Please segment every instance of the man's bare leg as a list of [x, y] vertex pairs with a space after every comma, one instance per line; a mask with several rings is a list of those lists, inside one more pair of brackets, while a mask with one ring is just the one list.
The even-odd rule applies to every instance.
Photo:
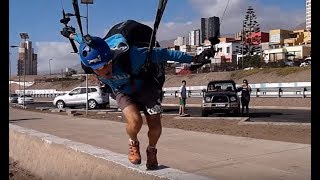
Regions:
[[157, 114], [155, 115], [146, 115], [146, 119], [149, 129], [148, 133], [149, 141], [149, 145], [153, 147], [155, 147], [161, 135], [162, 131], [161, 118], [161, 114]]
[[126, 130], [128, 135], [131, 140], [136, 141], [138, 140], [137, 135], [141, 129], [143, 122], [142, 117], [138, 108], [136, 105], [130, 105], [125, 108], [124, 107], [123, 111], [122, 111], [124, 115], [127, 120], [127, 125]]
[[141, 164], [140, 146], [137, 135], [141, 129], [143, 123], [141, 115], [139, 110], [137, 106], [132, 104], [123, 109], [123, 113], [125, 117], [127, 120], [127, 128], [126, 128], [128, 136], [129, 136], [129, 149], [128, 158], [131, 163], [136, 164]]
[[146, 165], [147, 169], [152, 170], [156, 169], [158, 168], [157, 153], [156, 145], [161, 135], [162, 131], [161, 118], [161, 114], [157, 114], [155, 115], [146, 115], [146, 118], [149, 129], [148, 133], [149, 143], [149, 144], [146, 151], [147, 155], [147, 161]]

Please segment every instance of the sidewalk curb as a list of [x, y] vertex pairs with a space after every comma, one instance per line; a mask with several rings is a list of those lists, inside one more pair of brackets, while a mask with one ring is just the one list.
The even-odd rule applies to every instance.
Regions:
[[[142, 161], [142, 165], [134, 165], [129, 162], [126, 155], [117, 153], [87, 144], [77, 142], [55, 136], [15, 125], [9, 124], [9, 138], [9, 153], [11, 157], [17, 160], [27, 169], [45, 179], [63, 179], [67, 177], [73, 178], [80, 177], [84, 179], [103, 179], [107, 177], [111, 179], [134, 179], [185, 179], [190, 180], [194, 179], [207, 180], [210, 178], [189, 173], [168, 167], [159, 165], [159, 169], [155, 171], [147, 171], [145, 165], [146, 161]], [[23, 151], [26, 147], [29, 151]]]

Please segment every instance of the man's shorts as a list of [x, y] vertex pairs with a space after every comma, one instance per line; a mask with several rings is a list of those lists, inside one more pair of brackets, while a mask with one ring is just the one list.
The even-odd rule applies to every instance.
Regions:
[[132, 104], [134, 104], [138, 106], [140, 110], [144, 112], [144, 114], [146, 114], [153, 115], [162, 113], [163, 111], [161, 104], [162, 90], [153, 86], [149, 85], [145, 85], [140, 92], [135, 93], [129, 96], [120, 92], [117, 92], [115, 96], [116, 96], [116, 100], [120, 109], [122, 110], [128, 106]]
[[179, 98], [179, 101], [181, 106], [185, 106], [186, 104], [186, 98]]

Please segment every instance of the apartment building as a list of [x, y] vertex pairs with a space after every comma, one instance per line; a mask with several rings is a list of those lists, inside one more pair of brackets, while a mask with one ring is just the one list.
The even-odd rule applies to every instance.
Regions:
[[200, 38], [201, 40], [200, 33], [200, 29], [197, 29], [189, 32], [189, 37], [188, 35], [189, 39], [188, 38], [189, 42], [188, 44], [190, 45], [199, 46], [200, 44]]
[[37, 54], [34, 53], [34, 49], [32, 47], [32, 42], [27, 40], [22, 42], [21, 41], [18, 51], [19, 55], [18, 55], [17, 74], [19, 76], [26, 74], [24, 75], [37, 75]]
[[297, 46], [285, 46], [281, 48], [269, 49], [267, 49], [263, 50], [263, 54], [264, 60], [266, 63], [270, 62], [274, 62], [279, 60], [290, 59], [292, 60], [297, 59], [303, 59], [311, 55], [311, 46], [309, 45], [299, 45]]
[[214, 17], [205, 18], [201, 18], [201, 43], [202, 43], [207, 39], [210, 37], [218, 36], [219, 38], [220, 34], [220, 18], [218, 17], [212, 16]]
[[310, 31], [311, 31], [311, 0], [306, 0], [306, 29]]
[[185, 37], [177, 37], [176, 41], [175, 39], [174, 42], [174, 46], [178, 46], [185, 45], [186, 44], [186, 40]]

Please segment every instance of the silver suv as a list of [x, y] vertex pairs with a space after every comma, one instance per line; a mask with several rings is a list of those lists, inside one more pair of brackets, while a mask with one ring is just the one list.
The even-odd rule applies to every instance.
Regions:
[[[53, 101], [54, 106], [55, 106], [60, 109], [67, 107], [81, 106], [85, 106], [86, 104], [87, 97], [86, 96], [86, 87], [76, 87], [69, 92], [63, 95], [55, 97]], [[88, 108], [90, 109], [94, 109], [100, 107], [106, 107], [109, 103], [109, 94], [105, 92], [104, 91], [101, 87], [97, 86], [89, 86], [88, 89]]]

